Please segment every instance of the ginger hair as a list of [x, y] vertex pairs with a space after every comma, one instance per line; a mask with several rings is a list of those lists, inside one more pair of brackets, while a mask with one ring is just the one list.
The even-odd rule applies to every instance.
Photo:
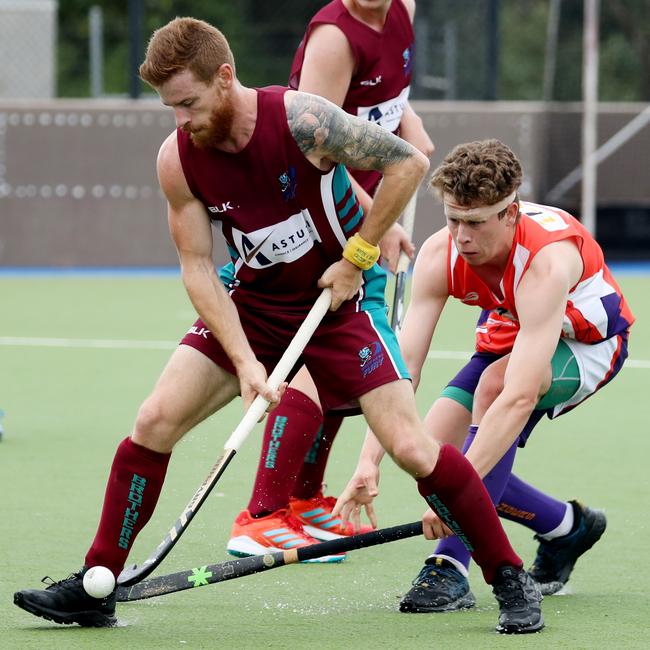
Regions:
[[234, 58], [224, 34], [215, 27], [204, 21], [188, 17], [176, 18], [163, 27], [154, 32], [148, 44], [145, 59], [139, 69], [140, 77], [154, 88], [159, 87], [177, 73], [187, 70], [191, 71], [197, 79], [209, 84], [222, 64], [226, 63], [235, 68]]

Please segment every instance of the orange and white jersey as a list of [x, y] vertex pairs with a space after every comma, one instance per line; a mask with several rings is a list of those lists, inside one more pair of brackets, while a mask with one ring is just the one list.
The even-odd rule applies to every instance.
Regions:
[[485, 352], [502, 355], [508, 354], [512, 349], [514, 342], [519, 330], [519, 322], [506, 310], [500, 308], [493, 310], [482, 310], [476, 325], [476, 352]]
[[505, 271], [500, 283], [501, 297], [495, 295], [459, 254], [450, 234], [448, 246], [448, 293], [469, 305], [476, 305], [489, 312], [481, 315], [485, 322], [477, 324], [477, 350], [501, 353], [508, 352], [518, 329], [518, 319], [514, 293], [536, 254], [546, 245], [566, 239], [574, 239], [583, 261], [583, 273], [579, 281], [569, 292], [562, 330], [562, 337], [588, 344], [595, 344], [626, 332], [635, 320], [618, 285], [605, 264], [601, 248], [579, 221], [560, 209], [521, 201], [520, 208], [521, 217], [516, 228], [514, 241]]

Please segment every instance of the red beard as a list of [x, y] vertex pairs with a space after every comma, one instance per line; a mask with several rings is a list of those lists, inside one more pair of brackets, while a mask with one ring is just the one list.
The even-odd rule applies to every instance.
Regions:
[[215, 109], [212, 113], [209, 120], [209, 125], [196, 131], [189, 130], [190, 136], [194, 145], [198, 148], [203, 149], [212, 147], [217, 148], [230, 137], [235, 112], [232, 100], [228, 99], [223, 102], [221, 106]]

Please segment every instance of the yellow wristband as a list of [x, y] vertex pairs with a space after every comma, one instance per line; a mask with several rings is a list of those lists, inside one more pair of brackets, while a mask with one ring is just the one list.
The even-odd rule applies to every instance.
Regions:
[[373, 245], [363, 239], [358, 232], [348, 239], [343, 251], [342, 257], [363, 270], [368, 270], [374, 265], [379, 258], [380, 254], [380, 250], [379, 246]]

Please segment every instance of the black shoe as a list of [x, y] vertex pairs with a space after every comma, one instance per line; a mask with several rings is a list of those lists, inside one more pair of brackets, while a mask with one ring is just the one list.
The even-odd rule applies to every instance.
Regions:
[[512, 566], [503, 566], [498, 569], [492, 586], [494, 594], [499, 604], [500, 613], [498, 623], [496, 627], [497, 632], [507, 634], [519, 634], [537, 632], [544, 627], [540, 604], [543, 598], [536, 584], [526, 571]]
[[551, 595], [562, 589], [568, 580], [578, 558], [588, 550], [600, 539], [606, 528], [606, 517], [602, 511], [590, 509], [576, 501], [570, 501], [574, 512], [574, 524], [571, 532], [566, 535], [550, 540], [545, 540], [535, 535], [535, 539], [540, 542], [535, 560], [529, 572], [538, 585], [542, 594]]
[[14, 603], [19, 607], [35, 615], [57, 623], [66, 624], [76, 623], [85, 627], [113, 627], [117, 621], [115, 616], [116, 590], [103, 599], [94, 598], [87, 594], [83, 586], [83, 575], [87, 569], [85, 566], [82, 570], [61, 581], [56, 582], [47, 576], [41, 581], [50, 586], [43, 590], [32, 589], [19, 591], [14, 594]]
[[469, 588], [468, 580], [451, 562], [439, 557], [434, 557], [428, 559], [420, 572], [413, 582], [413, 586], [400, 602], [399, 608], [401, 612], [411, 613], [444, 612], [472, 608], [475, 604], [475, 599]]

